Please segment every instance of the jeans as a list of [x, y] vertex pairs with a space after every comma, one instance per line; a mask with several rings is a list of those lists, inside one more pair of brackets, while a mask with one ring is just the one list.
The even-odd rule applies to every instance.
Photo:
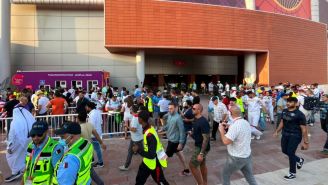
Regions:
[[96, 183], [94, 184], [100, 185], [104, 185], [104, 182], [103, 181], [98, 175], [95, 171], [93, 167], [91, 167], [91, 175], [90, 173], [92, 181]]
[[242, 158], [234, 157], [228, 154], [228, 158], [225, 164], [224, 168], [222, 172], [222, 181], [223, 179], [222, 185], [230, 185], [230, 178], [233, 172], [240, 170], [243, 174], [249, 185], [257, 185], [257, 183], [253, 174], [252, 165], [252, 157], [250, 156], [246, 158]]
[[307, 122], [308, 124], [315, 123], [315, 111], [314, 110], [310, 110], [310, 113], [309, 118]]
[[127, 168], [130, 166], [132, 158], [133, 155], [135, 154], [132, 149], [133, 145], [138, 145], [139, 149], [139, 151], [143, 151], [143, 143], [142, 139], [141, 141], [133, 141], [131, 140], [129, 145], [127, 158], [124, 166]]
[[265, 116], [261, 116], [259, 122], [259, 127], [261, 130], [265, 130], [266, 128], [266, 120]]
[[220, 123], [213, 120], [212, 136], [212, 138], [216, 140], [216, 134], [218, 130], [219, 124]]
[[321, 127], [323, 131], [327, 133], [327, 138], [324, 146], [324, 150], [327, 150], [328, 152], [328, 124], [326, 123], [326, 119], [322, 119], [320, 120], [321, 122]]
[[97, 155], [98, 161], [98, 163], [103, 163], [103, 159], [102, 154], [100, 143], [94, 138], [92, 138], [92, 143], [95, 151]]
[[296, 163], [300, 161], [300, 158], [297, 156], [295, 154], [298, 147], [298, 146], [302, 140], [302, 136], [297, 134], [283, 133], [281, 141], [281, 144], [282, 152], [288, 156], [289, 157], [290, 173], [296, 173]]

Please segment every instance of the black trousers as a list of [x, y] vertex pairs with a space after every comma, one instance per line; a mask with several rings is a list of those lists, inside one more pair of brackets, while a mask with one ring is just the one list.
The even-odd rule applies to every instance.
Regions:
[[139, 167], [138, 173], [136, 179], [136, 185], [144, 185], [146, 182], [149, 176], [150, 175], [151, 175], [153, 179], [157, 184], [158, 185], [169, 185], [169, 184], [166, 180], [164, 176], [162, 168], [158, 160], [157, 160], [156, 164], [156, 168], [153, 170], [151, 170], [142, 162], [140, 166]]
[[281, 140], [281, 144], [282, 152], [288, 156], [289, 157], [290, 173], [296, 173], [296, 163], [300, 161], [300, 158], [295, 154], [298, 147], [298, 146], [302, 140], [302, 136], [301, 135], [289, 134], [283, 134]]
[[212, 134], [212, 138], [216, 140], [216, 134], [218, 130], [219, 124], [218, 122], [214, 121], [213, 122]]

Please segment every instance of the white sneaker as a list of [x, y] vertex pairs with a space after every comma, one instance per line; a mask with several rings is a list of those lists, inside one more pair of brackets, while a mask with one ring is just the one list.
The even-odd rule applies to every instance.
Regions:
[[261, 136], [256, 136], [255, 138], [256, 140], [260, 140]]
[[128, 168], [127, 168], [123, 165], [119, 167], [120, 171], [128, 171]]
[[255, 136], [251, 136], [252, 141], [254, 138], [255, 140]]

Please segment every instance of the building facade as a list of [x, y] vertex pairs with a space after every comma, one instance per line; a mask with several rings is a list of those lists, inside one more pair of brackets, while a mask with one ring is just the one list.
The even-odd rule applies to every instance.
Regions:
[[0, 70], [0, 82], [9, 79], [17, 70], [30, 71], [44, 70], [57, 71], [69, 71], [102, 70], [110, 72], [110, 81], [113, 86], [125, 86], [131, 89], [136, 84], [151, 84], [155, 86], [162, 86], [166, 83], [202, 81], [208, 82], [217, 80], [240, 83], [245, 79], [263, 84], [273, 85], [279, 82], [310, 83], [316, 82], [327, 85], [327, 31], [328, 13], [326, 1], [312, 0], [228, 0], [169, 0], [165, 1], [149, 0], [47, 0], [11, 0], [3, 0], [1, 4], [1, 38], [0, 47], [3, 52], [0, 56], [3, 66]]

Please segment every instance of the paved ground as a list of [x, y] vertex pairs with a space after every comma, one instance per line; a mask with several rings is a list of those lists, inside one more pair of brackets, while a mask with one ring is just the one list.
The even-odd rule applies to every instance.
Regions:
[[[327, 175], [328, 165], [328, 159], [319, 153], [326, 139], [326, 135], [321, 130], [319, 124], [315, 124], [315, 126], [311, 128], [310, 149], [307, 151], [298, 150], [298, 154], [306, 160], [304, 168], [298, 174], [298, 178], [291, 183], [286, 183], [282, 178], [288, 171], [288, 158], [280, 152], [280, 139], [272, 137], [273, 129], [271, 124], [268, 128], [261, 140], [254, 140], [252, 144], [254, 168], [254, 174], [260, 174], [256, 176], [260, 185], [277, 185], [286, 184], [309, 185], [328, 185]], [[117, 138], [106, 140], [108, 150], [104, 152], [105, 166], [104, 168], [96, 170], [105, 181], [107, 185], [134, 185], [138, 167], [141, 161], [141, 156], [134, 156], [129, 172], [120, 172], [117, 167], [122, 165], [125, 160], [129, 141]], [[226, 147], [219, 141], [211, 142], [211, 150], [207, 159], [208, 173], [208, 185], [213, 185], [220, 184], [220, 174], [226, 159]], [[164, 172], [167, 179], [172, 185], [192, 185], [196, 184], [192, 176], [186, 177], [182, 177], [177, 174], [183, 169], [175, 156], [169, 160], [168, 168]], [[0, 169], [6, 176], [10, 174], [6, 161], [4, 146], [0, 146]], [[193, 141], [189, 138], [185, 151], [186, 158], [189, 162], [192, 153], [193, 145]], [[232, 180], [243, 179], [242, 173], [237, 173], [232, 176]], [[243, 181], [234, 181], [234, 184], [242, 185], [247, 184]], [[146, 185], [155, 184], [150, 177]], [[10, 185], [20, 184], [18, 182], [10, 183]], [[165, 146], [167, 141], [163, 140]]]
[[[304, 165], [304, 169], [302, 169], [298, 172], [297, 176], [297, 180], [287, 181], [281, 178], [286, 172], [289, 169], [283, 169], [272, 172], [256, 175], [256, 177], [258, 184], [263, 185], [280, 185], [284, 184], [293, 185], [327, 185], [328, 183], [327, 177], [328, 171], [328, 159], [323, 159], [311, 162], [310, 162]], [[248, 182], [244, 179], [239, 179], [241, 180], [236, 180], [231, 183], [233, 185], [244, 185]]]

